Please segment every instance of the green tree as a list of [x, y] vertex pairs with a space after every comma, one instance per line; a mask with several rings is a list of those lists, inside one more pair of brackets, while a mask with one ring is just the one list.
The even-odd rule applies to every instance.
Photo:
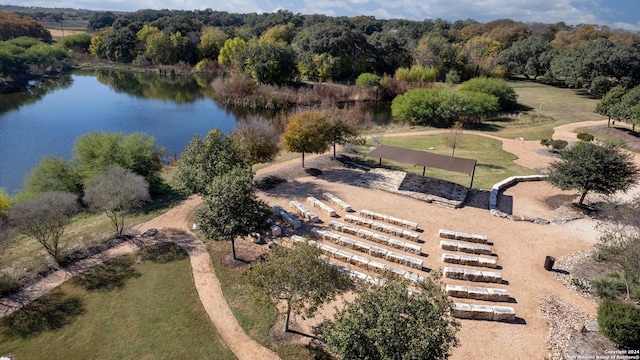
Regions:
[[507, 112], [517, 109], [517, 95], [512, 87], [507, 84], [505, 80], [493, 78], [483, 78], [476, 78], [466, 81], [459, 87], [458, 91], [467, 91], [478, 92], [494, 96], [498, 99], [499, 107], [499, 111]]
[[67, 161], [58, 157], [44, 157], [40, 162], [25, 178], [25, 190], [36, 193], [50, 191], [60, 191], [80, 194], [82, 190], [82, 178], [78, 173], [72, 161]]
[[78, 34], [67, 36], [63, 38], [59, 42], [59, 44], [68, 50], [72, 50], [83, 53], [87, 53], [89, 51], [89, 47], [91, 43], [92, 36], [88, 34]]
[[228, 39], [228, 35], [219, 28], [215, 27], [203, 27], [200, 37], [200, 41], [197, 46], [197, 48], [200, 59], [208, 59], [217, 60], [220, 50], [224, 45], [225, 41]]
[[623, 96], [627, 93], [623, 86], [616, 86], [609, 90], [595, 107], [595, 112], [601, 115], [608, 117], [608, 127], [610, 127], [611, 120], [614, 113], [614, 108], [618, 103], [622, 101]]
[[268, 220], [272, 214], [271, 208], [263, 201], [257, 198], [253, 185], [251, 171], [245, 167], [236, 167], [230, 171], [213, 178], [204, 196], [204, 206], [197, 212], [196, 219], [200, 229], [207, 239], [211, 239], [219, 241], [231, 240], [233, 259], [236, 259], [235, 238], [247, 236], [253, 233], [260, 233], [268, 230], [270, 226]]
[[551, 164], [548, 181], [555, 186], [563, 190], [576, 190], [582, 193], [578, 204], [582, 205], [585, 197], [590, 190], [607, 195], [619, 191], [624, 191], [630, 188], [637, 180], [638, 169], [633, 162], [630, 154], [623, 152], [618, 148], [612, 145], [597, 145], [592, 143], [580, 142], [570, 149], [560, 153], [561, 160]]
[[265, 293], [275, 302], [284, 301], [285, 305], [284, 309], [285, 319], [284, 333], [289, 330], [289, 320], [292, 312], [305, 318], [312, 316], [320, 306], [334, 299], [339, 292], [349, 286], [352, 281], [345, 274], [341, 274], [337, 267], [319, 260], [320, 252], [317, 247], [304, 243], [296, 243], [292, 249], [282, 246], [271, 249], [264, 261], [254, 263], [248, 273], [248, 282], [253, 288], [261, 293]]
[[355, 82], [357, 86], [368, 87], [375, 87], [380, 86], [381, 77], [377, 75], [370, 73], [363, 73], [358, 76], [358, 77]]
[[548, 54], [552, 49], [550, 41], [546, 38], [537, 34], [515, 42], [508, 48], [501, 52], [501, 57], [500, 62], [506, 65], [510, 74], [517, 75], [523, 74], [528, 79], [535, 79], [539, 76], [543, 75], [549, 70], [550, 64], [550, 58]]
[[90, 30], [100, 30], [107, 27], [111, 26], [115, 21], [117, 17], [113, 12], [107, 11], [105, 12], [94, 12], [90, 18], [87, 27]]
[[102, 132], [92, 132], [81, 136], [75, 141], [73, 162], [77, 164], [77, 170], [84, 180], [92, 177], [102, 172], [112, 165], [118, 165], [144, 177], [150, 185], [152, 192], [158, 190], [161, 184], [160, 173], [162, 169], [162, 157], [164, 153], [164, 149], [156, 147], [154, 137], [141, 133], [133, 133], [126, 136], [122, 133]]
[[605, 299], [600, 305], [598, 309], [598, 323], [601, 333], [622, 348], [637, 349], [640, 347], [640, 310], [635, 305], [616, 301], [612, 301]]
[[103, 29], [98, 33], [91, 38], [91, 42], [89, 46], [89, 51], [93, 56], [102, 58], [106, 58], [106, 49], [107, 39], [109, 35], [113, 30], [112, 27], [107, 27]]
[[124, 220], [135, 209], [150, 200], [149, 191], [149, 183], [141, 176], [136, 174], [130, 170], [121, 167], [117, 165], [112, 165], [101, 173], [93, 177], [88, 180], [85, 189], [84, 200], [89, 206], [93, 210], [104, 212], [113, 224], [115, 228], [115, 237], [122, 237], [124, 230]]
[[358, 135], [358, 130], [356, 124], [347, 121], [339, 117], [335, 117], [328, 123], [328, 128], [325, 133], [326, 138], [328, 142], [333, 148], [333, 158], [336, 159], [336, 144], [343, 144], [353, 137]]
[[78, 212], [78, 197], [74, 194], [56, 191], [51, 192], [44, 192], [29, 200], [19, 201], [10, 208], [9, 217], [10, 224], [19, 231], [35, 238], [56, 261], [60, 262], [62, 258], [59, 251], [59, 241], [64, 232], [65, 228], [69, 225], [71, 217]]
[[6, 217], [8, 214], [8, 212], [12, 202], [8, 192], [6, 188], [0, 187], [0, 219]]
[[330, 125], [325, 114], [314, 111], [308, 111], [295, 114], [289, 117], [287, 126], [283, 138], [284, 147], [287, 151], [294, 152], [300, 152], [302, 155], [302, 167], [304, 167], [304, 157], [305, 153], [323, 153], [329, 149], [329, 143], [325, 135], [330, 127]]
[[219, 52], [218, 61], [221, 65], [226, 66], [231, 66], [239, 69], [239, 64], [238, 64], [236, 55], [246, 46], [246, 42], [240, 37], [236, 37], [232, 39], [226, 39], [222, 47]]
[[445, 293], [440, 282], [427, 277], [424, 282], [416, 283], [416, 290], [409, 291], [409, 284], [405, 280], [388, 279], [383, 287], [363, 288], [358, 292], [357, 298], [334, 316], [334, 320], [323, 323], [320, 338], [324, 340], [331, 352], [339, 355], [340, 359], [444, 359], [448, 357], [452, 349], [457, 343], [456, 334], [460, 326], [458, 322], [451, 318], [452, 302]]
[[276, 43], [264, 41], [249, 41], [246, 45], [235, 54], [236, 58], [235, 62], [240, 70], [255, 80], [256, 82], [271, 85], [275, 84], [279, 85], [287, 83], [293, 80], [297, 74], [297, 70], [295, 60], [295, 53], [290, 45]]
[[237, 137], [225, 135], [220, 129], [217, 128], [208, 132], [204, 139], [196, 135], [186, 147], [172, 172], [171, 185], [178, 191], [187, 194], [195, 193], [200, 194], [206, 194], [208, 185], [212, 182], [214, 178], [230, 171], [237, 166], [248, 168], [250, 164], [248, 157]]
[[271, 121], [265, 118], [258, 116], [251, 116], [240, 121], [233, 133], [240, 137], [240, 142], [248, 153], [251, 164], [264, 163], [273, 161], [280, 151], [279, 142], [280, 144], [280, 134]]

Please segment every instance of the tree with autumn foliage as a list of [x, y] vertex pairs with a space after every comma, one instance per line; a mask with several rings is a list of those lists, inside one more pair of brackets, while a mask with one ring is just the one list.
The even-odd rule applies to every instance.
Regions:
[[304, 167], [304, 159], [305, 153], [314, 153], [321, 154], [328, 150], [330, 145], [326, 135], [331, 127], [328, 117], [324, 113], [316, 111], [307, 111], [295, 114], [289, 117], [289, 121], [284, 134], [283, 141], [284, 147], [287, 151], [294, 152], [298, 152], [302, 153], [302, 167]]

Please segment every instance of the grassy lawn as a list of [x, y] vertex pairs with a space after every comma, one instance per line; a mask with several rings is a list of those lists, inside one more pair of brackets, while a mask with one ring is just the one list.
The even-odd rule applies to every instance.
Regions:
[[[462, 143], [455, 149], [455, 157], [474, 159], [478, 161], [476, 168], [473, 188], [480, 189], [489, 189], [496, 183], [508, 177], [516, 175], [526, 175], [537, 174], [534, 170], [518, 165], [513, 162], [518, 157], [502, 150], [502, 145], [500, 141], [467, 133], [462, 135]], [[388, 137], [383, 139], [383, 144], [417, 150], [427, 151], [443, 155], [451, 155], [452, 149], [446, 145], [443, 135]], [[427, 167], [425, 175], [454, 182], [468, 187], [471, 180], [469, 175]], [[382, 159], [384, 167], [421, 175], [423, 168]], [[372, 166], [377, 166], [379, 159], [363, 158]]]
[[185, 252], [174, 250], [168, 258], [160, 260], [152, 254], [151, 261], [140, 262], [140, 256], [131, 255], [113, 260], [103, 266], [64, 284], [48, 295], [28, 306], [27, 311], [18, 311], [0, 323], [0, 354], [12, 354], [20, 359], [235, 359], [234, 355], [225, 347], [200, 302], [191, 276], [189, 262]]
[[[224, 296], [234, 315], [245, 332], [262, 345], [275, 351], [282, 360], [331, 359], [328, 355], [320, 350], [311, 348], [301, 344], [278, 344], [269, 337], [269, 330], [274, 324], [278, 316], [277, 310], [269, 298], [258, 299], [250, 291], [245, 279], [244, 270], [240, 269], [230, 269], [222, 265], [221, 260], [223, 256], [231, 252], [231, 242], [211, 242], [207, 241], [210, 255], [215, 272], [220, 282]], [[242, 258], [242, 254], [238, 253], [238, 257]]]

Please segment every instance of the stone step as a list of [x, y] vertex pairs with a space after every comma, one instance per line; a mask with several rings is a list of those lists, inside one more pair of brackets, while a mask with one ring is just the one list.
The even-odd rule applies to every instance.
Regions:
[[515, 320], [515, 310], [511, 307], [498, 306], [476, 305], [460, 303], [454, 303], [453, 316], [457, 318], [464, 319], [482, 320], [511, 322]]

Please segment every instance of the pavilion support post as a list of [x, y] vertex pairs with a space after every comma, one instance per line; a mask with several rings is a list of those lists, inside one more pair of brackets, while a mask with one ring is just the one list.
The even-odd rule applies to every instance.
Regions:
[[426, 167], [423, 167], [423, 171], [422, 175], [424, 178], [425, 175]]
[[470, 190], [472, 188], [475, 174], [475, 164], [471, 175], [471, 183], [469, 187]]
[[382, 158], [379, 158], [379, 167], [383, 166], [382, 165]]

